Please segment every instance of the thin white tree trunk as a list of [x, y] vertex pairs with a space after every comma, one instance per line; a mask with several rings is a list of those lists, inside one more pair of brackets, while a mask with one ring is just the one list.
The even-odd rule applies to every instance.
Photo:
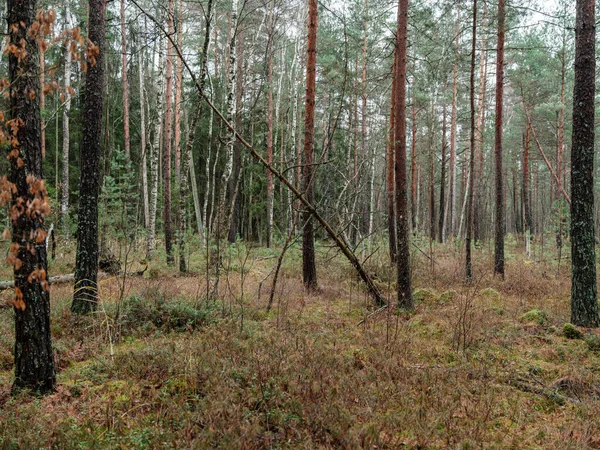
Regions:
[[141, 153], [141, 159], [142, 193], [144, 216], [144, 225], [147, 230], [150, 226], [150, 213], [148, 193], [147, 151], [146, 134], [146, 116], [145, 105], [146, 103], [144, 77], [144, 69], [143, 52], [140, 47], [138, 54], [139, 93], [140, 99], [140, 125], [141, 131], [140, 135]]
[[[64, 93], [65, 99], [63, 113], [62, 148], [62, 167], [61, 212], [61, 221], [64, 236], [69, 239], [69, 167], [70, 135], [71, 86], [72, 55], [68, 45], [65, 51], [64, 84]], [[65, 29], [69, 28], [70, 16], [68, 2], [65, 7]]]
[[154, 78], [157, 80], [156, 97], [156, 114], [154, 120], [154, 139], [150, 161], [150, 172], [151, 180], [149, 221], [150, 223], [147, 241], [147, 255], [149, 259], [152, 257], [156, 244], [155, 240], [156, 234], [156, 220], [159, 176], [159, 162], [160, 146], [162, 133], [164, 88], [163, 76], [164, 68], [164, 60], [161, 55], [164, 46], [161, 42], [159, 54], [158, 72]]
[[[235, 135], [235, 131], [228, 130], [227, 137], [225, 145], [226, 149], [226, 163], [221, 178], [218, 202], [217, 228], [216, 233], [218, 239], [225, 237], [229, 229], [229, 225], [227, 222], [228, 215], [226, 199], [228, 183], [233, 171], [233, 166]], [[227, 95], [226, 118], [233, 126], [235, 130], [235, 119], [236, 105], [235, 84], [237, 68], [236, 63], [236, 37], [238, 6], [238, 0], [232, 0], [231, 27], [231, 36], [229, 44], [229, 62], [227, 82]]]

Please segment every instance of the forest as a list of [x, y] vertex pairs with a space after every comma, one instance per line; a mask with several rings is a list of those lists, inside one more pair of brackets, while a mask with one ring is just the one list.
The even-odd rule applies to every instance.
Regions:
[[600, 326], [596, 246], [600, 245], [600, 178], [596, 137], [596, 0], [0, 0], [0, 30], [5, 37], [0, 65], [0, 181], [0, 251], [6, 263], [0, 265], [0, 449], [268, 449], [272, 448], [469, 449], [600, 449]]

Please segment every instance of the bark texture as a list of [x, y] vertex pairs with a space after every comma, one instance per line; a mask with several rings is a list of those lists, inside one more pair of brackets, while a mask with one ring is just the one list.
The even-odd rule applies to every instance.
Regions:
[[396, 43], [397, 62], [396, 67], [396, 87], [395, 138], [395, 161], [397, 241], [397, 299], [399, 307], [408, 310], [414, 310], [414, 305], [411, 284], [408, 211], [407, 198], [406, 147], [406, 81], [407, 47], [408, 9], [408, 0], [400, 0], [398, 7]]
[[505, 220], [504, 197], [503, 162], [502, 132], [503, 120], [503, 96], [504, 74], [504, 52], [505, 30], [505, 5], [504, 0], [498, 0], [498, 36], [497, 51], [496, 74], [496, 95], [495, 118], [495, 180], [496, 202], [495, 235], [494, 274], [498, 274], [504, 278], [504, 267], [505, 263], [504, 252]]
[[576, 0], [576, 34], [575, 77], [573, 96], [573, 125], [571, 163], [571, 186], [572, 190], [571, 215], [571, 249], [572, 271], [571, 322], [575, 325], [589, 327], [599, 326], [598, 311], [595, 246], [593, 165], [594, 161], [594, 124], [595, 112], [594, 108], [595, 90], [595, 0]]
[[105, 68], [104, 61], [106, 18], [106, 0], [89, 0], [89, 40], [99, 49], [94, 60], [88, 60], [88, 64], [83, 95], [82, 143], [80, 153], [80, 164], [81, 168], [78, 222], [78, 235], [73, 303], [71, 308], [74, 313], [84, 314], [95, 310], [97, 305], [98, 241], [98, 206], [100, 175], [104, 72]]
[[[46, 281], [47, 261], [44, 226], [44, 216], [48, 212], [41, 208], [48, 200], [42, 177], [41, 117], [39, 99], [39, 62], [38, 47], [34, 38], [27, 32], [35, 20], [36, 0], [8, 0], [7, 7], [9, 30], [9, 42], [19, 47], [23, 44], [26, 52], [23, 56], [9, 52], [10, 107], [10, 117], [19, 128], [11, 145], [9, 181], [15, 185], [10, 204], [12, 220], [12, 242], [9, 260], [13, 257], [13, 263], [20, 262], [14, 266], [15, 291], [15, 343], [14, 354], [15, 376], [13, 392], [28, 388], [41, 393], [53, 392], [56, 382], [55, 370], [50, 331], [50, 298]], [[34, 202], [38, 203], [31, 214], [26, 212]]]
[[[308, 0], [308, 31], [306, 77], [305, 131], [303, 159], [303, 189], [306, 200], [311, 204], [313, 203], [313, 192], [314, 188], [313, 177], [314, 129], [315, 94], [316, 78], [316, 49], [318, 12], [316, 0]], [[303, 212], [303, 241], [302, 245], [303, 265], [303, 283], [309, 289], [315, 289], [317, 285], [317, 278], [315, 262], [314, 235], [312, 216], [311, 212], [305, 208]]]

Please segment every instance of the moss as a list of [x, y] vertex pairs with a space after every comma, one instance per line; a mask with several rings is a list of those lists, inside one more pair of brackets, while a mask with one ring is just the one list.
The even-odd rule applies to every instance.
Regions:
[[415, 303], [423, 303], [432, 301], [437, 299], [438, 298], [434, 293], [427, 289], [418, 289], [413, 292], [413, 298]]
[[439, 295], [439, 297], [440, 303], [444, 304], [449, 302], [457, 298], [458, 297], [458, 293], [454, 290], [448, 290]]
[[583, 339], [583, 333], [577, 328], [573, 325], [569, 323], [565, 323], [563, 326], [563, 335], [568, 339]]
[[499, 300], [500, 296], [500, 295], [497, 291], [492, 288], [487, 288], [485, 289], [484, 289], [479, 292], [479, 296], [480, 296], [487, 299], [494, 300], [494, 301]]
[[534, 322], [540, 325], [542, 325], [547, 322], [548, 318], [546, 312], [542, 310], [538, 309], [532, 309], [521, 316], [520, 319], [521, 322]]
[[595, 335], [591, 335], [587, 337], [586, 336], [585, 341], [589, 350], [592, 351], [596, 352], [600, 352], [600, 336]]

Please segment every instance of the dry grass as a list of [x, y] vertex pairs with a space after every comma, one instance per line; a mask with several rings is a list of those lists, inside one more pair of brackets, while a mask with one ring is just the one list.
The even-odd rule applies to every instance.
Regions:
[[[485, 248], [475, 253], [475, 285], [462, 285], [462, 256], [450, 245], [434, 248], [434, 264], [423, 254], [413, 252], [415, 290], [422, 289], [415, 313], [409, 315], [389, 309], [356, 326], [370, 311], [370, 301], [343, 260], [322, 249], [319, 293], [309, 294], [301, 289], [299, 253], [293, 248], [285, 261], [272, 312], [265, 313], [274, 253], [260, 249], [232, 251], [226, 261], [218, 300], [208, 300], [202, 256], [192, 259], [199, 274], [183, 278], [159, 266], [150, 279], [128, 279], [123, 302], [116, 279], [103, 283], [104, 312], [83, 320], [71, 316], [68, 308], [69, 286], [52, 287], [54, 339], [59, 369], [59, 390], [48, 398], [10, 397], [12, 337], [11, 311], [0, 313], [0, 448], [308, 448], [514, 448], [575, 449], [600, 448], [599, 383], [600, 355], [582, 340], [567, 340], [560, 331], [568, 319], [569, 273], [514, 255], [508, 263], [507, 281], [494, 280], [490, 273], [491, 259]], [[382, 288], [393, 287], [393, 273], [384, 254], [374, 254], [367, 264]], [[533, 309], [541, 310], [534, 321], [523, 320], [522, 315]], [[109, 340], [114, 342], [114, 356], [110, 355]]]

